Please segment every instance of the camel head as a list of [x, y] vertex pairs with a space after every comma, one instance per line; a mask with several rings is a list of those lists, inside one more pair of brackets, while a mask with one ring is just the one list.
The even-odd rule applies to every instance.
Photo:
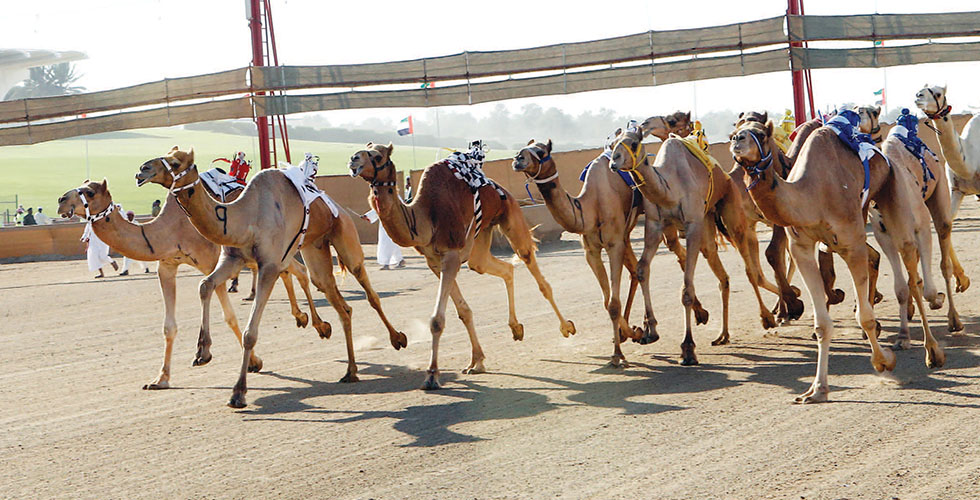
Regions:
[[760, 113], [755, 111], [746, 111], [739, 114], [737, 120], [734, 125], [736, 130], [743, 124], [746, 122], [752, 121], [764, 124], [768, 121], [768, 112], [764, 112]]
[[861, 133], [876, 135], [880, 131], [879, 116], [880, 116], [881, 108], [876, 106], [856, 106], [852, 109], [857, 113], [860, 118], [859, 129]]
[[76, 215], [84, 218], [87, 214], [85, 205], [87, 201], [89, 214], [96, 214], [104, 210], [113, 202], [107, 187], [107, 179], [100, 182], [86, 180], [82, 185], [64, 193], [58, 200], [58, 206], [57, 213], [63, 218], [70, 218]]
[[[185, 185], [196, 180], [196, 176], [188, 170], [194, 170], [196, 175], [196, 167], [194, 163], [194, 152], [193, 148], [185, 152], [174, 146], [166, 155], [146, 161], [140, 167], [135, 177], [139, 187], [149, 182], [155, 183], [171, 189], [176, 184]], [[180, 178], [179, 182], [175, 182], [174, 177]]]
[[771, 142], [773, 126], [772, 122], [768, 121], [764, 124], [754, 121], [744, 121], [732, 134], [730, 140], [730, 150], [735, 160], [743, 169], [750, 170], [755, 168], [771, 154], [772, 150]]
[[552, 141], [549, 139], [546, 143], [538, 142], [531, 138], [526, 147], [517, 152], [512, 163], [512, 168], [518, 172], [522, 172], [531, 179], [546, 182], [545, 179], [550, 181], [557, 172], [557, 166], [551, 158], [552, 146]]
[[925, 85], [922, 89], [917, 92], [915, 102], [917, 107], [923, 111], [928, 116], [940, 115], [948, 106], [946, 95], [946, 86], [931, 86]]
[[671, 133], [682, 137], [686, 137], [693, 132], [693, 122], [691, 119], [690, 112], [685, 113], [678, 111], [669, 115], [663, 116], [652, 116], [647, 119], [640, 125], [644, 132], [644, 137], [653, 135], [665, 141]]
[[612, 170], [629, 171], [636, 170], [640, 165], [646, 161], [646, 153], [642, 141], [644, 135], [642, 126], [630, 125], [626, 130], [621, 132], [616, 139], [611, 148], [611, 160], [608, 165]]
[[394, 165], [391, 161], [391, 155], [393, 151], [393, 146], [390, 142], [387, 146], [380, 144], [368, 143], [365, 149], [359, 150], [349, 159], [348, 166], [352, 177], [361, 177], [373, 184], [379, 182], [390, 182], [395, 180], [395, 170]]

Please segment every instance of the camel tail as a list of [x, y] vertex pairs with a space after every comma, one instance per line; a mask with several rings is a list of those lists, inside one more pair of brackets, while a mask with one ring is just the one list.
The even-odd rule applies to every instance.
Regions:
[[716, 244], [721, 248], [727, 248], [725, 241], [726, 240], [731, 243], [734, 244], [731, 236], [719, 212], [716, 211], [714, 215], [714, 220], [716, 227], [718, 230], [715, 235]]

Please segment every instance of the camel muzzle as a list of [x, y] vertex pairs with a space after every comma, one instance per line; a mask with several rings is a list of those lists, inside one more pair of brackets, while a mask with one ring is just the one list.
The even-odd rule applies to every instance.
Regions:
[[363, 166], [359, 166], [355, 167], [355, 166], [349, 164], [348, 167], [350, 170], [350, 176], [352, 177], [356, 177], [360, 175], [364, 168]]

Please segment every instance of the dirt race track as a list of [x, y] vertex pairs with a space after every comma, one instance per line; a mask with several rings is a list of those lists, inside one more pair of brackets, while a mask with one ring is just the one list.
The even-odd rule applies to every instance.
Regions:
[[[345, 368], [343, 337], [336, 315], [321, 297], [317, 308], [334, 326], [334, 337], [320, 341], [312, 328], [296, 329], [280, 285], [266, 311], [258, 347], [265, 371], [249, 376], [248, 408], [238, 412], [225, 406], [240, 363], [240, 349], [213, 306], [214, 361], [192, 369], [199, 318], [196, 272], [184, 269], [178, 280], [178, 333], [171, 390], [152, 392], [139, 389], [156, 375], [162, 358], [162, 302], [154, 275], [92, 281], [83, 261], [0, 265], [0, 497], [7, 498], [654, 498], [959, 499], [980, 497], [980, 307], [979, 210], [969, 201], [957, 222], [953, 240], [974, 287], [956, 297], [967, 335], [953, 338], [946, 333], [945, 311], [930, 311], [931, 324], [947, 351], [947, 367], [933, 372], [924, 367], [920, 328], [913, 327], [914, 349], [898, 353], [897, 382], [875, 375], [852, 312], [852, 287], [840, 261], [837, 269], [848, 299], [831, 310], [838, 329], [830, 361], [831, 403], [804, 407], [790, 404], [808, 386], [816, 366], [810, 304], [802, 320], [766, 333], [761, 330], [756, 305], [735, 250], [721, 253], [732, 280], [732, 346], [710, 346], [720, 327], [720, 302], [715, 281], [703, 260], [697, 270], [697, 291], [712, 319], [696, 330], [700, 367], [681, 367], [678, 362], [683, 326], [679, 294], [681, 276], [674, 258], [661, 252], [651, 271], [662, 340], [650, 346], [626, 344], [627, 370], [607, 368], [612, 330], [577, 239], [570, 236], [538, 253], [563, 312], [577, 324], [578, 334], [566, 340], [526, 269], [517, 269], [518, 316], [527, 328], [524, 342], [514, 343], [506, 323], [506, 297], [500, 280], [463, 271], [460, 284], [472, 308], [487, 357], [487, 374], [459, 375], [469, 361], [469, 344], [460, 322], [450, 312], [441, 350], [443, 391], [418, 391], [429, 356], [428, 320], [438, 282], [413, 254], [405, 271], [370, 271], [390, 319], [410, 337], [407, 351], [395, 352], [353, 278], [341, 286], [353, 309], [360, 383], [338, 384]], [[886, 299], [876, 308], [888, 337], [897, 331], [897, 313], [889, 272], [883, 264], [882, 287]], [[232, 295], [243, 326], [249, 308]]]

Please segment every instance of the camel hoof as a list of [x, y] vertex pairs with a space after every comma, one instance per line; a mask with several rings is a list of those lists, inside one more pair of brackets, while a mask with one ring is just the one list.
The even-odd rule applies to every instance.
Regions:
[[697, 325], [707, 324], [709, 318], [709, 314], [707, 310], [703, 309], [698, 303], [694, 309], [696, 324]]
[[573, 322], [570, 320], [566, 320], [562, 325], [560, 330], [562, 335], [566, 338], [576, 333], [576, 329]]
[[696, 357], [682, 357], [681, 365], [684, 366], [694, 366], [699, 365], [699, 362]]
[[794, 321], [799, 319], [802, 317], [804, 310], [804, 303], [797, 298], [793, 298], [793, 299], [787, 302], [787, 315], [789, 320]]
[[[638, 326], [634, 326], [630, 328], [632, 333], [629, 337], [635, 343], [639, 343], [643, 340], [644, 334], [642, 329]], [[620, 341], [625, 343], [625, 339], [622, 333], [620, 333]]]
[[910, 299], [907, 309], [907, 319], [908, 321], [912, 321], [914, 317], [915, 309], [914, 304]]
[[960, 275], [957, 275], [956, 278], [957, 283], [956, 290], [957, 293], [961, 293], [966, 291], [969, 287], [971, 283], [970, 279], [964, 274]]
[[796, 297], [800, 297], [801, 295], [801, 289], [796, 286], [790, 285], [790, 288], [793, 292]]
[[393, 347], [397, 350], [407, 347], [407, 337], [404, 333], [400, 332], [395, 332], [394, 336], [390, 336], [390, 340]]
[[930, 346], [926, 346], [926, 355], [925, 362], [927, 367], [931, 369], [940, 368], [945, 365], [945, 354], [942, 348], [937, 344]]
[[883, 300], [883, 296], [881, 292], [876, 290], [875, 289], [874, 299], [871, 305], [875, 305], [879, 303]]
[[906, 338], [901, 338], [896, 340], [892, 346], [892, 351], [898, 351], [907, 350], [911, 348], [911, 344], [910, 339]]
[[242, 301], [248, 302], [250, 301], [254, 301], [255, 296], [253, 294], [246, 297], [242, 298]]
[[897, 359], [894, 353], [891, 349], [882, 346], [880, 350], [881, 354], [881, 359], [876, 359], [872, 358], [872, 365], [877, 372], [889, 371], [889, 372], [893, 371], [897, 363]]
[[656, 330], [656, 325], [646, 322], [641, 336], [637, 342], [642, 345], [646, 345], [654, 343], [658, 341], [660, 337]]
[[239, 394], [235, 393], [231, 398], [227, 404], [229, 407], [237, 409], [245, 408], [247, 405], [246, 400], [244, 394]]
[[148, 384], [143, 385], [142, 388], [144, 390], [163, 390], [169, 388], [169, 381], [155, 381]]
[[199, 353], [192, 362], [192, 366], [196, 367], [197, 366], [203, 366], [207, 364], [212, 360], [213, 356], [209, 353], [205, 355]]
[[[771, 314], [763, 314], [761, 318], [762, 327], [767, 330], [774, 328], [777, 326], [776, 322], [774, 318]], [[768, 311], [765, 312], [768, 313]]]
[[516, 341], [522, 341], [524, 337], [524, 326], [519, 323], [511, 327], [512, 331], [513, 339]]
[[349, 372], [346, 375], [339, 380], [339, 383], [355, 383], [359, 381], [359, 379], [355, 373]]
[[729, 333], [726, 331], [720, 334], [716, 339], [711, 342], [711, 345], [716, 346], [721, 345], [725, 345], [730, 344], [730, 338]]
[[837, 304], [842, 302], [845, 298], [845, 294], [843, 290], [839, 289], [834, 289], [831, 296], [828, 297], [827, 304], [828, 306]]
[[795, 400], [795, 404], [806, 404], [823, 403], [828, 401], [828, 395], [826, 392], [819, 391], [815, 392], [809, 392], [799, 396]]
[[442, 388], [439, 382], [436, 374], [429, 373], [427, 376], [422, 386], [422, 389], [427, 391], [434, 390], [438, 390]]
[[254, 359], [250, 360], [249, 367], [248, 365], [247, 371], [250, 373], [256, 373], [260, 372], [263, 366], [263, 363], [261, 359], [255, 356]]
[[695, 346], [692, 344], [681, 344], [682, 357], [681, 366], [693, 366], [699, 364], [695, 351]]
[[951, 333], [963, 331], [964, 327], [961, 321], [957, 315], [956, 315], [948, 319], [948, 332]]
[[486, 372], [485, 368], [482, 362], [477, 364], [476, 364], [462, 370], [462, 374], [481, 374]]
[[329, 322], [322, 322], [318, 324], [314, 324], [314, 327], [318, 334], [321, 339], [329, 339], [332, 333], [332, 327]]
[[629, 364], [625, 357], [619, 356], [613, 356], [609, 362], [606, 366], [609, 367], [619, 369], [624, 369], [629, 367]]
[[300, 314], [302, 315], [295, 317], [297, 327], [300, 328], [305, 328], [308, 324], [308, 316], [305, 312]]
[[938, 292], [935, 298], [930, 301], [930, 309], [935, 310], [941, 309], [943, 307], [945, 299], [945, 294], [942, 292]]
[[237, 284], [233, 284], [231, 285], [230, 285], [227, 291], [229, 293], [238, 293], [238, 289]]

